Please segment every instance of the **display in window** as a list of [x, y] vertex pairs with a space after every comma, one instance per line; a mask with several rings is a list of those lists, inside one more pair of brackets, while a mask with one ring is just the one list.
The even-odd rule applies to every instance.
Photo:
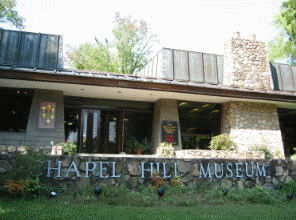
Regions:
[[56, 103], [52, 102], [41, 102], [40, 104], [39, 121], [39, 128], [55, 128], [55, 119], [56, 107]]

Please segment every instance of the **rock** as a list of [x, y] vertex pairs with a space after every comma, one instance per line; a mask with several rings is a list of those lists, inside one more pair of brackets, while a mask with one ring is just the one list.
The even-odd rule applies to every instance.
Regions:
[[237, 184], [237, 188], [239, 189], [243, 189], [244, 187], [243, 182], [242, 181], [238, 181]]
[[231, 181], [227, 179], [222, 179], [221, 188], [223, 188], [224, 190], [224, 188], [228, 189], [232, 187], [232, 181]]
[[198, 164], [196, 162], [194, 165], [193, 163], [193, 167], [192, 176], [199, 176], [200, 175], [199, 168]]
[[293, 179], [289, 176], [287, 176], [285, 180], [285, 183], [290, 183], [288, 182], [293, 181]]
[[190, 163], [179, 160], [177, 163], [178, 171], [181, 173], [185, 173], [185, 174], [189, 172], [190, 170]]
[[128, 173], [132, 176], [139, 176], [141, 172], [140, 168], [140, 164], [136, 161], [133, 161], [127, 165], [128, 171]]
[[7, 172], [11, 170], [12, 168], [12, 166], [8, 161], [4, 160], [0, 160], [0, 174], [6, 173]]
[[266, 184], [267, 183], [271, 183], [272, 181], [272, 180], [271, 176], [266, 176], [265, 179]]
[[282, 176], [284, 171], [282, 166], [275, 166], [275, 170], [276, 170], [275, 176]]
[[276, 186], [280, 185], [279, 184], [279, 180], [275, 177], [272, 178], [272, 183]]
[[255, 186], [256, 185], [254, 181], [250, 180], [248, 180], [245, 182], [245, 186], [248, 188], [251, 188]]
[[267, 183], [263, 185], [264, 189], [267, 190], [274, 190], [275, 188], [273, 184], [271, 183]]

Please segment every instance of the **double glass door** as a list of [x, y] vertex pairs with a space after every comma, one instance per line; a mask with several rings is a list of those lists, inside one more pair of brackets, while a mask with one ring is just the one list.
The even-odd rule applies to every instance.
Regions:
[[122, 151], [122, 138], [123, 134], [122, 111], [98, 110], [87, 109], [83, 109], [81, 113], [81, 119], [80, 138], [79, 142], [80, 147], [79, 151], [82, 153], [118, 153]]

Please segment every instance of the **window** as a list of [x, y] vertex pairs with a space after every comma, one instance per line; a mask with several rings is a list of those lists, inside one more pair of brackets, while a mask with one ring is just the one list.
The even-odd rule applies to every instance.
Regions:
[[29, 116], [31, 103], [32, 101], [33, 91], [25, 89], [14, 89], [0, 88], [0, 106], [1, 104], [0, 111], [0, 131], [10, 131], [21, 132], [25, 131], [27, 124]]
[[203, 103], [195, 102], [179, 101], [178, 106], [180, 125], [181, 132], [182, 148], [185, 149], [207, 149], [209, 145], [211, 138], [216, 135], [220, 134], [220, 114], [221, 108], [219, 104]]
[[285, 109], [279, 108], [278, 111], [280, 126], [284, 147], [286, 157], [287, 156], [289, 156], [295, 153], [296, 153], [295, 146], [296, 148], [296, 135], [295, 137], [296, 129], [296, 109]]

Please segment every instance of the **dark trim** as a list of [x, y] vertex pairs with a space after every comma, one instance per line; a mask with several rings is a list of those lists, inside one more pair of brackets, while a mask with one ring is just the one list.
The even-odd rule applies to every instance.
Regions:
[[213, 88], [193, 86], [172, 84], [147, 82], [133, 81], [114, 79], [110, 79], [91, 77], [68, 75], [51, 74], [35, 72], [20, 71], [10, 70], [0, 70], [0, 78], [22, 80], [39, 81], [43, 82], [60, 83], [64, 83], [84, 85], [89, 85], [110, 87], [114, 87], [134, 89], [141, 89], [155, 91], [161, 91], [194, 94], [214, 96], [235, 98], [239, 98], [261, 100], [276, 101], [289, 102], [296, 103], [296, 96], [289, 95], [283, 94], [275, 94], [255, 92], [233, 90], [221, 88]]

